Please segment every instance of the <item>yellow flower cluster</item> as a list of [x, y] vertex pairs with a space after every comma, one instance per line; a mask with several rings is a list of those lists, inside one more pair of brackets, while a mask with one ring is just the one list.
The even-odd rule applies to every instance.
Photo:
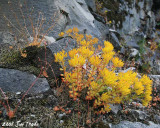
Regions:
[[106, 46], [102, 49], [103, 53], [107, 53], [112, 52], [114, 48], [112, 44], [108, 41], [104, 41], [104, 46]]
[[[98, 50], [94, 46], [94, 44], [98, 43], [98, 39], [86, 34], [87, 35], [79, 34], [78, 28], [74, 27], [73, 29], [69, 29], [64, 33], [60, 33], [60, 36], [70, 36], [77, 41], [78, 47], [69, 51], [68, 53], [70, 58], [71, 59], [67, 60], [69, 64], [72, 68], [70, 72], [64, 72], [64, 81], [68, 85], [69, 89], [69, 96], [75, 100], [79, 98], [85, 89], [86, 95], [85, 100], [92, 100], [94, 108], [102, 108], [96, 112], [101, 113], [109, 112], [111, 109], [109, 104], [120, 103], [124, 101], [129, 100], [133, 94], [135, 99], [139, 97], [142, 98], [143, 105], [147, 106], [152, 99], [151, 95], [152, 89], [152, 81], [145, 75], [142, 76], [142, 78], [138, 78], [137, 73], [132, 71], [122, 72], [116, 74], [114, 69], [123, 67], [124, 64], [115, 54], [113, 45], [108, 41], [104, 41], [104, 47], [98, 46]], [[60, 62], [64, 66], [64, 57], [67, 57], [67, 55], [63, 49], [60, 53], [55, 54], [56, 62]], [[100, 52], [102, 54], [96, 54]], [[67, 67], [62, 67], [65, 69]]]
[[75, 67], [81, 66], [80, 67], [84, 65], [85, 63], [85, 58], [83, 56], [79, 55], [73, 55], [75, 56], [68, 61], [70, 66]]
[[104, 46], [105, 46], [102, 50], [103, 52], [102, 56], [104, 60], [104, 64], [108, 64], [111, 59], [112, 61], [112, 59], [115, 54], [115, 52], [113, 50], [114, 48], [112, 44], [108, 41], [104, 41]]
[[65, 33], [63, 32], [62, 32], [58, 34], [60, 35], [58, 36], [63, 37]]
[[96, 67], [100, 65], [101, 64], [101, 60], [99, 56], [92, 56], [89, 60], [90, 64]]
[[152, 99], [151, 95], [152, 91], [152, 85], [151, 87], [152, 83], [152, 79], [151, 81], [150, 78], [145, 75], [143, 75], [140, 81], [142, 82], [142, 83], [145, 87], [145, 93], [143, 94], [145, 94], [143, 102], [144, 107], [145, 106], [149, 105], [148, 104]]
[[81, 55], [85, 58], [87, 58], [93, 55], [95, 53], [88, 48], [88, 47], [83, 46], [78, 49], [80, 55]]
[[116, 57], [112, 59], [113, 65], [115, 67], [123, 67], [124, 63], [117, 57]]
[[67, 52], [66, 54], [64, 50], [61, 51], [61, 52], [53, 54], [55, 55], [55, 62], [63, 63], [64, 62], [64, 58], [67, 57]]
[[109, 71], [106, 67], [105, 69], [101, 71], [101, 75], [103, 78], [105, 84], [109, 86], [115, 86], [117, 79], [117, 78], [116, 74], [112, 71]]

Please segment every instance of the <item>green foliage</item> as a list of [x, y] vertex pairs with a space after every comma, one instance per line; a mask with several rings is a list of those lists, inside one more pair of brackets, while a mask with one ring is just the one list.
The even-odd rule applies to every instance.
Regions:
[[12, 68], [17, 69], [23, 71], [29, 71], [29, 72], [34, 74], [37, 75], [39, 74], [40, 70], [35, 64], [34, 61], [35, 57], [41, 48], [41, 47], [34, 46], [31, 46], [27, 47], [23, 49], [22, 48], [22, 52], [24, 52], [24, 50], [27, 55], [26, 57], [21, 56], [21, 52], [16, 50], [11, 50], [10, 52], [2, 54], [1, 57], [1, 67], [8, 68]]
[[139, 51], [142, 56], [145, 52], [146, 50], [145, 47], [146, 41], [147, 40], [143, 39], [139, 41], [138, 44], [140, 48], [140, 51]]

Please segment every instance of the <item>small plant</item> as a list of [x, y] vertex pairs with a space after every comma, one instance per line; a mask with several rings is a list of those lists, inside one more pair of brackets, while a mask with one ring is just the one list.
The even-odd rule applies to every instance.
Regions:
[[[151, 96], [152, 90], [152, 80], [144, 74], [141, 78], [138, 78], [137, 73], [130, 70], [126, 72], [121, 72], [116, 75], [115, 71], [124, 66], [124, 62], [117, 57], [112, 44], [108, 41], [104, 41], [104, 48], [99, 45], [97, 49], [94, 45], [98, 43], [98, 39], [94, 38], [90, 35], [84, 35], [77, 33], [80, 31], [74, 27], [73, 29], [69, 29], [64, 33], [59, 36], [70, 36], [77, 41], [78, 47], [71, 50], [67, 53], [63, 50], [55, 54], [55, 61], [60, 63], [62, 65], [64, 72], [63, 76], [64, 76], [63, 80], [69, 88], [69, 95], [73, 100], [78, 102], [82, 99], [85, 91], [85, 98], [82, 100], [87, 100], [88, 102], [92, 102], [92, 105], [90, 106], [95, 113], [99, 114], [111, 111], [110, 104], [118, 104], [122, 103], [127, 102], [131, 99], [135, 99], [138, 98], [142, 99], [142, 103], [146, 107], [152, 98]], [[69, 64], [71, 68], [71, 71], [66, 71], [65, 60], [64, 58], [68, 56], [71, 58], [66, 60]]]
[[138, 44], [140, 48], [140, 51], [139, 51], [142, 56], [145, 52], [146, 50], [145, 47], [146, 41], [147, 40], [143, 39], [139, 41]]
[[150, 49], [153, 51], [157, 50], [158, 46], [156, 42], [151, 42]]
[[[13, 48], [20, 51], [22, 57], [25, 58], [27, 57], [27, 54], [25, 50], [23, 50], [23, 48], [31, 46], [35, 46], [37, 47], [44, 46], [45, 41], [45, 36], [47, 36], [54, 28], [56, 24], [57, 20], [59, 20], [60, 16], [57, 16], [55, 13], [48, 22], [43, 13], [42, 12], [38, 12], [38, 15], [36, 21], [34, 18], [33, 14], [34, 8], [28, 8], [26, 1], [24, 1], [23, 5], [21, 1], [15, 2], [20, 12], [20, 15], [18, 15], [14, 12], [14, 8], [12, 7], [14, 2], [12, 2], [9, 0], [8, 3], [9, 8], [11, 12], [16, 20], [16, 23], [14, 23], [5, 15], [2, 17], [6, 20], [8, 28], [10, 29], [11, 27], [10, 33], [16, 34], [15, 38], [14, 36], [16, 42], [19, 42], [20, 40], [21, 44], [20, 45], [16, 44], [15, 44], [14, 48], [13, 46], [9, 46], [10, 49], [14, 49]], [[48, 27], [47, 28], [45, 24], [47, 24]], [[27, 11], [27, 15], [26, 13], [23, 13]], [[24, 41], [21, 41], [22, 40]]]
[[[38, 69], [36, 79], [31, 83], [30, 87], [26, 90], [22, 96], [22, 97], [18, 102], [14, 109], [11, 108], [8, 101], [8, 97], [5, 94], [1, 88], [0, 89], [0, 94], [1, 92], [0, 99], [0, 105], [2, 105], [5, 109], [9, 118], [9, 119], [14, 118], [15, 115], [19, 106], [22, 102], [22, 101], [28, 93], [33, 86], [34, 86], [36, 82], [41, 76], [48, 77], [46, 70], [50, 67], [53, 74], [54, 76], [54, 72], [50, 64], [47, 62], [46, 57], [46, 46], [47, 44], [45, 40], [44, 42], [45, 36], [46, 36], [52, 31], [56, 23], [56, 20], [60, 18], [58, 17], [57, 19], [55, 14], [52, 20], [51, 18], [51, 22], [47, 22], [42, 13], [43, 12], [39, 12], [38, 18], [36, 22], [34, 22], [32, 13], [33, 9], [30, 13], [28, 10], [31, 10], [29, 9], [28, 9], [26, 1], [25, 1], [23, 6], [19, 0], [17, 5], [21, 15], [20, 14], [21, 17], [15, 13], [12, 7], [12, 2], [8, 0], [8, 5], [10, 10], [13, 14], [15, 19], [16, 19], [17, 24], [12, 23], [12, 21], [5, 15], [3, 16], [4, 18], [7, 22], [7, 26], [13, 28], [13, 30], [11, 30], [11, 33], [17, 34], [18, 31], [18, 33], [17, 38], [15, 35], [15, 40], [18, 44], [18, 41], [23, 40], [20, 45], [20, 46], [17, 44], [13, 44], [13, 46], [9, 46], [10, 52], [6, 54], [2, 54], [1, 60], [0, 60], [4, 67], [6, 66], [8, 69], [8, 64], [13, 65], [13, 68], [17, 63], [16, 69], [19, 66], [23, 66], [28, 64], [31, 69], [33, 67], [37, 69]], [[46, 59], [42, 60], [39, 58], [37, 58], [40, 63], [41, 63], [40, 67], [35, 67], [34, 66], [33, 61], [41, 45], [44, 46], [45, 52], [45, 58]], [[24, 15], [23, 10], [23, 8], [27, 10], [27, 15]], [[27, 28], [26, 21], [29, 20], [30, 26], [28, 27]], [[46, 29], [44, 25], [46, 21], [49, 27], [47, 28]], [[22, 18], [23, 22], [24, 23], [21, 23], [19, 18]], [[46, 64], [42, 66], [42, 62]], [[4, 100], [1, 100], [1, 96], [2, 98]], [[31, 26], [31, 31], [30, 29]], [[0, 113], [2, 112], [1, 110]]]

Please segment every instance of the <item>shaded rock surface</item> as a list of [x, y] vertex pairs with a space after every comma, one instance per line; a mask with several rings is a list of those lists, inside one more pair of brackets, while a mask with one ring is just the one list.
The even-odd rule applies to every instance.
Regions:
[[[31, 85], [36, 79], [37, 77], [35, 75], [27, 73], [28, 72], [22, 72], [17, 70], [11, 69], [6, 69], [0, 68], [0, 86], [4, 92], [15, 92], [13, 93], [19, 92], [23, 92], [28, 90]], [[44, 78], [39, 78], [35, 83], [35, 84], [29, 92], [30, 93], [36, 94], [39, 93], [45, 92], [49, 90], [50, 88], [50, 87], [46, 79]]]
[[125, 19], [122, 24], [123, 27], [119, 29], [119, 31], [121, 34], [122, 35], [126, 35], [125, 39], [128, 40], [129, 40], [130, 37], [135, 38], [138, 36], [136, 36], [134, 37], [134, 34], [139, 31], [140, 32], [142, 33], [138, 33], [144, 35], [145, 35], [151, 38], [154, 37], [155, 20], [155, 16], [153, 12], [151, 11], [153, 3], [151, 0], [149, 1], [139, 1], [133, 0], [132, 2], [128, 3], [127, 0], [122, 4], [120, 4], [119, 11], [125, 10], [127, 14], [125, 17]]

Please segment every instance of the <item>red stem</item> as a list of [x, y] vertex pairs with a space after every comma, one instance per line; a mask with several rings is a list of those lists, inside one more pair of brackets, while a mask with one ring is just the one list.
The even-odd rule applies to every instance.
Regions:
[[24, 98], [28, 93], [33, 86], [34, 86], [36, 82], [39, 78], [42, 73], [43, 68], [41, 66], [41, 70], [38, 76], [34, 81], [29, 88], [22, 97], [20, 101], [18, 103], [14, 111], [15, 112], [16, 112], [18, 107], [21, 103]]
[[8, 111], [10, 110], [10, 106], [9, 105], [7, 96], [5, 94], [1, 88], [0, 89], [1, 91], [4, 97], [4, 98], [6, 101], [7, 102], [8, 110], [7, 109], [7, 107], [4, 105], [6, 104], [1, 104], [6, 107], [3, 108], [5, 108], [7, 112]]

